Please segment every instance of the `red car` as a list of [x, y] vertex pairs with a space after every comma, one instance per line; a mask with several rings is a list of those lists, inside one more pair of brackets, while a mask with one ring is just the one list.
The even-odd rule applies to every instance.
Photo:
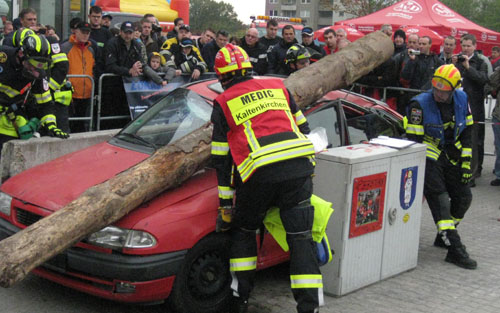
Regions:
[[[230, 297], [228, 259], [225, 248], [229, 243], [227, 235], [214, 233], [218, 202], [217, 180], [214, 169], [204, 168], [176, 189], [170, 190], [137, 208], [117, 222], [88, 237], [33, 271], [37, 275], [82, 292], [117, 301], [143, 303], [169, 299], [181, 312], [220, 312]], [[223, 90], [215, 79], [190, 84], [171, 92], [129, 124], [123, 130], [110, 140], [67, 155], [30, 169], [9, 179], [1, 186], [0, 201], [0, 240], [9, 236], [70, 203], [89, 187], [103, 182], [147, 158], [158, 148], [166, 145], [198, 128], [210, 119], [212, 100]], [[400, 136], [403, 132], [400, 123], [401, 117], [384, 104], [372, 99], [344, 91], [333, 91], [305, 110], [311, 129], [321, 126], [327, 130], [330, 147], [357, 143], [379, 135]], [[258, 255], [258, 268], [262, 269], [286, 261], [288, 257], [270, 235], [266, 233]]]

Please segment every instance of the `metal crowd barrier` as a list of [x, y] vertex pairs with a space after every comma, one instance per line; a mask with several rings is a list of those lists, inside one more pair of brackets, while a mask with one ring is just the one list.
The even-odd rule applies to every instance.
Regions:
[[109, 73], [103, 73], [99, 79], [98, 85], [97, 106], [97, 117], [96, 126], [97, 126], [96, 130], [99, 131], [100, 129], [100, 124], [101, 120], [125, 119], [130, 119], [130, 115], [126, 115], [106, 116], [102, 117], [101, 115], [102, 101], [102, 83], [104, 78], [109, 77], [120, 77], [120, 75]]
[[95, 83], [93, 77], [89, 75], [77, 74], [69, 74], [68, 73], [67, 78], [85, 78], [90, 80], [91, 82], [91, 90], [90, 109], [89, 116], [85, 117], [70, 117], [69, 119], [70, 123], [72, 121], [79, 121], [83, 120], [85, 121], [89, 120], [89, 131], [93, 130], [93, 111], [95, 99], [94, 100]]

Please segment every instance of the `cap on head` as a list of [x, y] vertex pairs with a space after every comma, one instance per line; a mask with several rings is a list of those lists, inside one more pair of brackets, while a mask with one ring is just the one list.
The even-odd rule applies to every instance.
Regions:
[[124, 32], [134, 32], [134, 28], [132, 22], [128, 21], [126, 21], [121, 24], [120, 30]]
[[313, 36], [314, 34], [314, 32], [312, 28], [308, 26], [307, 26], [303, 28], [301, 33], [303, 37], [304, 36]]
[[179, 30], [183, 29], [187, 31], [188, 32], [190, 32], [190, 26], [185, 24], [184, 24], [180, 26], [179, 29]]
[[438, 90], [447, 91], [452, 91], [457, 88], [461, 86], [461, 75], [458, 69], [452, 64], [447, 64], [441, 66], [436, 70], [432, 79], [432, 86]]
[[216, 55], [214, 69], [217, 75], [221, 75], [239, 70], [248, 69], [253, 68], [248, 55], [241, 47], [230, 44], [228, 44], [219, 50]]
[[82, 21], [75, 25], [75, 28], [78, 29], [82, 30], [83, 31], [90, 31], [91, 29], [91, 27], [89, 23], [87, 22]]
[[188, 38], [185, 38], [181, 40], [180, 45], [180, 46], [184, 48], [185, 47], [193, 47], [194, 45], [194, 43], [192, 39]]
[[109, 18], [110, 21], [111, 19], [112, 21], [113, 17], [110, 13], [106, 13], [102, 15], [103, 20], [105, 18]]

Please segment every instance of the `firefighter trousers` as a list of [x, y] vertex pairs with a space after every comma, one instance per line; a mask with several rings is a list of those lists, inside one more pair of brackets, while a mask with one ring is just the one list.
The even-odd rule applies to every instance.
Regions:
[[424, 194], [431, 210], [434, 221], [438, 227], [438, 231], [446, 230], [447, 228], [440, 227], [440, 223], [448, 223], [451, 228], [447, 229], [454, 229], [451, 224], [457, 225], [463, 218], [470, 206], [472, 199], [472, 195], [469, 185], [461, 183], [461, 170], [460, 165], [453, 165], [449, 160], [445, 153], [442, 153], [437, 161], [427, 160], [426, 163], [424, 187]]
[[257, 252], [256, 231], [261, 225], [267, 210], [273, 206], [278, 206], [280, 210], [280, 215], [287, 234], [287, 241], [290, 248], [290, 275], [292, 292], [297, 303], [297, 312], [302, 313], [308, 313], [319, 312], [318, 306], [323, 302], [322, 278], [316, 256], [316, 245], [313, 241], [311, 233], [314, 215], [314, 209], [310, 202], [310, 198], [312, 194], [312, 178], [308, 176], [275, 183], [265, 183], [250, 179], [236, 190], [236, 202], [231, 233], [232, 245], [230, 255], [230, 269], [233, 280], [231, 286], [234, 296], [244, 301], [248, 299], [253, 286], [257, 260]]

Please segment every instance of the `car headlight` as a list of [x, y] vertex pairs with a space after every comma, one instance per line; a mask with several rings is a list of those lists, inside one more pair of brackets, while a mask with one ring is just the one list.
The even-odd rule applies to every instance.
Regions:
[[95, 245], [118, 250], [125, 248], [132, 248], [136, 249], [152, 247], [156, 245], [156, 239], [149, 233], [142, 231], [125, 229], [113, 226], [108, 226], [99, 231], [92, 234], [87, 238], [87, 242]]
[[8, 216], [12, 215], [11, 214], [11, 207], [12, 197], [2, 192], [0, 192], [0, 212]]

